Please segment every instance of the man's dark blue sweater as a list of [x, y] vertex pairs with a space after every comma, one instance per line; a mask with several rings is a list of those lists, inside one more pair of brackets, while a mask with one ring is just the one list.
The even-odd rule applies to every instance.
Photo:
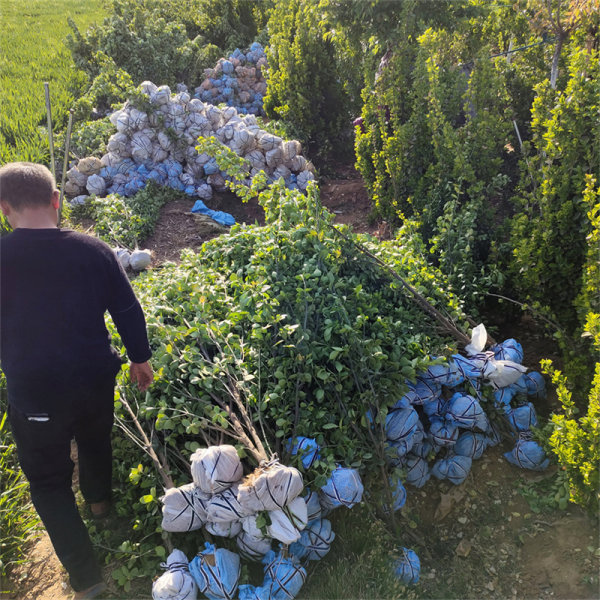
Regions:
[[104, 320], [106, 310], [110, 313], [132, 362], [143, 363], [151, 357], [143, 313], [126, 276], [112, 250], [103, 242], [95, 238], [66, 229], [18, 229], [0, 240], [0, 364], [6, 376], [9, 402], [18, 411], [30, 413], [54, 413], [69, 409], [60, 401], [74, 387], [89, 386], [118, 372], [121, 361], [113, 347]]

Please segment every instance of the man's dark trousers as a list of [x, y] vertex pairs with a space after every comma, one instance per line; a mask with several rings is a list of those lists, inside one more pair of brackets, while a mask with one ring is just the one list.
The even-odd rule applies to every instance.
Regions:
[[110, 376], [85, 387], [76, 385], [62, 403], [60, 413], [47, 415], [22, 413], [13, 406], [9, 406], [9, 418], [21, 468], [29, 481], [32, 501], [48, 533], [58, 557], [69, 574], [71, 585], [75, 591], [83, 590], [101, 581], [101, 573], [88, 532], [79, 513], [72, 488], [73, 462], [71, 458], [71, 440], [75, 439], [78, 449], [79, 487], [86, 502], [93, 503], [109, 500], [111, 496], [112, 454], [110, 437], [113, 423], [114, 405], [114, 377]]

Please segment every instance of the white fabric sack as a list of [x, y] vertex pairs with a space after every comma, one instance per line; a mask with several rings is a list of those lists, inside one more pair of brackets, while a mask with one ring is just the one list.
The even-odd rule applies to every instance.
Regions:
[[260, 539], [268, 538], [267, 534], [257, 527], [256, 523], [257, 515], [253, 514], [242, 519], [241, 522], [243, 530], [249, 535], [255, 538], [262, 538]]
[[169, 103], [171, 95], [171, 91], [169, 87], [165, 85], [161, 85], [163, 86], [158, 87], [156, 91], [151, 95], [151, 102], [156, 105], [160, 106]]
[[480, 353], [484, 350], [487, 339], [487, 332], [485, 327], [482, 323], [473, 328], [471, 338], [471, 342], [465, 347], [465, 351], [468, 356], [473, 356]]
[[86, 200], [90, 197], [87, 195], [83, 194], [77, 196], [73, 198], [69, 201], [70, 205], [73, 206], [85, 204]]
[[106, 190], [106, 183], [104, 179], [98, 175], [92, 175], [87, 179], [86, 188], [90, 195], [102, 196]]
[[75, 185], [79, 187], [85, 187], [89, 176], [80, 172], [76, 165], [67, 171], [67, 179]]
[[239, 486], [238, 499], [245, 508], [253, 513], [263, 510], [275, 510], [280, 509], [287, 505], [303, 491], [303, 479], [301, 473], [293, 467], [286, 466], [279, 463], [275, 463], [266, 467], [260, 467]]
[[237, 536], [242, 530], [242, 524], [238, 521], [232, 521], [230, 522], [207, 522], [205, 526], [206, 531], [207, 531], [213, 535], [232, 538]]
[[315, 179], [313, 174], [309, 170], [304, 170], [298, 174], [297, 179], [297, 183], [298, 187], [302, 190], [306, 190], [309, 182]]
[[77, 165], [77, 168], [80, 173], [86, 176], [94, 175], [95, 174], [99, 174], [102, 168], [102, 164], [100, 159], [96, 157], [87, 157], [80, 160]]
[[207, 177], [207, 181], [214, 189], [218, 191], [222, 191], [226, 190], [225, 180], [221, 173], [219, 172], [211, 175]]
[[263, 131], [258, 140], [258, 145], [265, 153], [275, 148], [280, 147], [283, 141], [280, 137], [273, 135]]
[[207, 117], [211, 124], [212, 129], [215, 131], [222, 126], [223, 122], [221, 111], [216, 107], [212, 105], [208, 105], [205, 112]]
[[130, 264], [130, 253], [128, 250], [121, 248], [116, 248], [115, 253], [123, 269], [129, 268]]
[[300, 155], [296, 155], [290, 162], [289, 166], [293, 172], [298, 173], [306, 169], [307, 163], [306, 159]]
[[64, 191], [67, 196], [72, 197], [78, 196], [85, 192], [85, 187], [80, 186], [75, 183], [71, 181], [67, 180], [64, 187]]
[[197, 449], [191, 457], [191, 471], [194, 482], [203, 492], [213, 494], [221, 492], [240, 480], [243, 474], [243, 468], [235, 447], [230, 444]]
[[155, 164], [162, 162], [168, 157], [168, 151], [163, 149], [159, 143], [155, 143], [152, 148], [151, 161]]
[[264, 169], [266, 165], [265, 158], [264, 154], [260, 150], [256, 149], [246, 153], [245, 157], [249, 162], [253, 168], [255, 168], [259, 170]]
[[129, 125], [132, 129], [141, 130], [147, 126], [148, 122], [148, 115], [145, 113], [135, 108], [131, 108], [129, 112]]
[[274, 170], [273, 175], [275, 179], [283, 178], [286, 181], [291, 174], [290, 168], [289, 170], [285, 165], [281, 164]]
[[157, 136], [157, 140], [162, 149], [169, 151], [172, 147], [172, 141], [170, 137], [165, 133], [161, 131], [160, 131]]
[[260, 561], [263, 557], [271, 548], [271, 539], [263, 537], [256, 537], [242, 530], [236, 538], [236, 542], [242, 556], [249, 560], [256, 561]]
[[237, 521], [249, 516], [250, 513], [242, 507], [237, 499], [238, 486], [235, 483], [233, 486], [217, 494], [213, 495], [207, 507], [207, 521], [216, 522], [226, 522]]
[[117, 117], [116, 122], [117, 131], [119, 132], [128, 134], [131, 131], [129, 115], [127, 109], [122, 109], [119, 113]]
[[114, 152], [110, 152], [102, 156], [101, 161], [103, 165], [108, 167], [111, 166], [116, 166], [122, 162], [123, 158]]
[[173, 532], [185, 532], [199, 529], [204, 525], [207, 519], [207, 507], [210, 500], [210, 495], [204, 494], [192, 483], [176, 488], [172, 488], [166, 491], [165, 495], [161, 499], [163, 505], [162, 512], [163, 516], [161, 526], [163, 530]]
[[301, 153], [301, 144], [296, 140], [291, 140], [283, 143], [282, 146], [282, 160], [287, 164], [291, 162], [297, 155]]
[[139, 85], [139, 89], [145, 94], [149, 96], [156, 92], [158, 88], [157, 87], [153, 82], [149, 81], [144, 81]]
[[187, 105], [188, 111], [195, 113], [199, 113], [203, 111], [205, 106], [203, 102], [196, 98], [192, 98]]
[[109, 138], [107, 145], [107, 150], [116, 154], [123, 156], [130, 156], [130, 139], [126, 134], [117, 132]]
[[290, 544], [298, 540], [301, 535], [301, 531], [307, 526], [307, 507], [304, 498], [297, 497], [282, 509], [268, 512], [272, 523], [267, 528], [267, 532], [271, 537], [280, 541], [285, 544]]
[[198, 589], [194, 579], [189, 571], [187, 558], [184, 553], [179, 550], [174, 549], [168, 557], [166, 562], [160, 565], [168, 570], [155, 581], [152, 586], [152, 596], [153, 600], [197, 600]]
[[213, 192], [211, 186], [207, 184], [202, 184], [196, 188], [196, 194], [200, 199], [205, 200], [211, 200]]
[[123, 109], [120, 109], [113, 112], [109, 115], [109, 120], [116, 128], [118, 120], [119, 116], [123, 113]]
[[136, 250], [131, 253], [130, 260], [130, 267], [135, 271], [141, 271], [147, 268], [151, 263], [152, 257], [150, 251], [146, 250]]
[[225, 122], [227, 122], [238, 114], [236, 108], [231, 106], [229, 106], [222, 110], [222, 116]]
[[491, 384], [496, 390], [510, 385], [514, 383], [527, 371], [527, 367], [515, 362], [508, 360], [499, 360], [489, 359], [486, 363], [483, 372], [483, 377], [489, 380]]
[[266, 164], [272, 169], [274, 169], [282, 163], [283, 159], [283, 150], [281, 146], [275, 148], [266, 152], [265, 157]]
[[141, 132], [136, 132], [131, 139], [131, 154], [135, 161], [141, 163], [147, 161], [151, 155], [153, 150], [152, 142], [150, 138]]
[[141, 133], [145, 134], [150, 140], [154, 141], [157, 137], [157, 133], [156, 128], [147, 126], [142, 129], [141, 128]]
[[174, 96], [174, 101], [181, 105], [186, 106], [190, 101], [191, 97], [189, 93], [184, 91], [181, 91]]

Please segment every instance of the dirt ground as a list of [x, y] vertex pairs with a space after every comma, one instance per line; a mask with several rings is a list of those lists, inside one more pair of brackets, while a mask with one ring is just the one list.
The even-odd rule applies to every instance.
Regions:
[[[471, 474], [463, 485], [455, 487], [443, 482], [430, 482], [423, 490], [411, 493], [402, 518], [416, 525], [415, 530], [421, 538], [427, 540], [429, 555], [421, 556], [422, 570], [419, 597], [510, 599], [554, 598], [567, 600], [600, 598], [597, 549], [600, 545], [597, 521], [572, 505], [566, 511], [535, 514], [517, 488], [550, 476], [552, 472], [534, 473], [512, 467], [501, 455], [508, 448], [487, 450], [483, 458], [475, 462]], [[61, 600], [69, 597], [70, 589], [64, 572], [54, 554], [47, 535], [42, 531], [37, 539], [32, 539], [28, 562], [17, 569], [0, 597], [18, 600]], [[199, 248], [203, 242], [225, 231], [209, 220], [200, 219], [189, 212], [194, 201], [177, 201], [164, 207], [155, 232], [145, 245], [154, 252], [154, 267], [165, 261], [178, 261], [181, 248]], [[371, 217], [371, 206], [362, 181], [354, 169], [346, 166], [338, 168], [334, 177], [321, 183], [321, 200], [336, 216], [336, 222], [353, 225], [355, 231], [370, 233], [379, 237], [387, 237], [387, 226]], [[538, 358], [552, 358], [555, 351], [529, 318], [522, 318], [515, 322], [499, 322], [498, 338], [517, 337], [525, 349], [525, 364], [534, 369], [539, 368]], [[262, 209], [255, 203], [242, 204], [231, 194], [222, 194], [209, 203], [211, 208], [231, 213], [238, 222], [263, 223]], [[551, 399], [537, 412], [547, 415], [553, 408]], [[116, 588], [109, 591], [107, 597], [125, 597]], [[440, 579], [447, 592], [440, 597]]]

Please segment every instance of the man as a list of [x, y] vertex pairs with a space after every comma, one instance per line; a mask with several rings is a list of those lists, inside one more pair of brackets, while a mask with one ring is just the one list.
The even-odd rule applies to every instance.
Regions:
[[58, 226], [59, 195], [52, 175], [47, 168], [31, 163], [11, 163], [0, 168], [0, 208], [14, 231], [0, 239], [0, 359], [7, 383], [9, 417], [21, 467], [29, 481], [32, 501], [47, 530], [57, 555], [68, 572], [77, 599], [97, 597], [105, 588], [88, 533], [78, 511], [71, 486], [73, 466], [70, 456], [71, 439], [75, 439], [78, 449], [79, 487], [94, 516], [101, 518], [108, 513], [111, 497], [112, 456], [110, 436], [113, 422], [114, 381], [122, 362], [111, 345], [104, 319], [105, 311], [110, 313], [128, 353], [131, 379], [144, 391], [152, 383], [153, 373], [148, 361], [151, 356], [143, 313], [125, 274], [111, 249], [102, 241]]

